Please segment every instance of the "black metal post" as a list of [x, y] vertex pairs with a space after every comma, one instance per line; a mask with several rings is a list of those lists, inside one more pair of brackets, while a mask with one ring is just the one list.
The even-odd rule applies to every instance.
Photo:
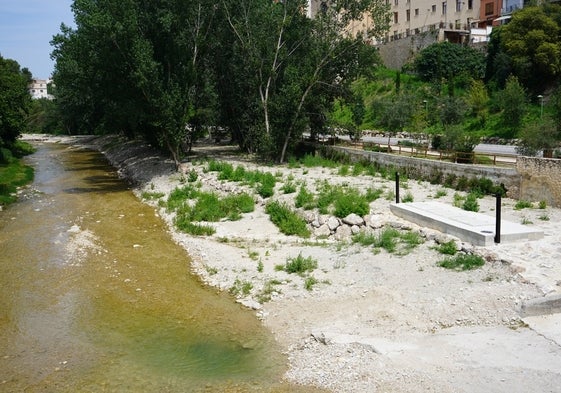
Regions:
[[495, 235], [494, 242], [498, 244], [499, 242], [500, 244], [501, 234], [501, 194], [497, 192], [496, 197], [496, 218]]
[[399, 180], [399, 174], [396, 170], [395, 176], [396, 190], [395, 194], [396, 196], [396, 203], [398, 204], [400, 200]]

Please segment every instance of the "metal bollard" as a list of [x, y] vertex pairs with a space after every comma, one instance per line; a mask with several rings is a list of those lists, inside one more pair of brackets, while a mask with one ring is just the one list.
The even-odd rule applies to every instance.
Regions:
[[496, 197], [496, 216], [495, 235], [494, 242], [498, 244], [499, 242], [500, 244], [501, 232], [501, 194], [497, 192]]
[[396, 204], [398, 204], [400, 200], [399, 180], [399, 173], [397, 172], [395, 173], [396, 191], [395, 193], [396, 197]]

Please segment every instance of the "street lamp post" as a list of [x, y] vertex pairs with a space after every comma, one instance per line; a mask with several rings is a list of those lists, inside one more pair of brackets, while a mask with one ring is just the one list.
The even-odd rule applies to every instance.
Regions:
[[544, 99], [543, 95], [539, 94], [541, 95], [536, 96], [539, 98], [541, 107], [540, 112], [540, 118], [543, 118], [543, 108], [544, 102], [543, 98]]

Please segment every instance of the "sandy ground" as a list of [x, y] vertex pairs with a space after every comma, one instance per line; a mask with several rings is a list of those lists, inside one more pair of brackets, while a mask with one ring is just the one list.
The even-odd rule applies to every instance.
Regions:
[[[503, 219], [540, 228], [546, 234], [542, 240], [477, 247], [457, 241], [458, 247], [485, 257], [487, 263], [480, 269], [464, 272], [452, 271], [436, 266], [443, 256], [434, 249], [438, 242], [454, 238], [415, 226], [391, 214], [388, 200], [383, 196], [371, 204], [369, 219], [373, 232], [386, 224], [423, 233], [425, 242], [406, 255], [401, 256], [353, 244], [346, 236], [312, 237], [306, 240], [282, 235], [264, 212], [265, 201], [256, 196], [256, 209], [239, 220], [213, 223], [217, 234], [207, 237], [193, 237], [174, 230], [171, 216], [158, 206], [156, 201], [146, 199], [169, 225], [171, 235], [191, 255], [193, 271], [210, 285], [225, 291], [245, 283], [251, 284], [251, 292], [246, 296], [238, 294], [238, 301], [253, 309], [285, 349], [290, 363], [286, 379], [296, 383], [324, 388], [336, 392], [561, 392], [561, 340], [532, 328], [519, 315], [520, 306], [527, 300], [561, 293], [561, 210], [549, 207], [514, 210], [514, 200], [503, 200]], [[336, 169], [272, 167], [260, 166], [229, 147], [196, 146], [192, 157], [177, 172], [170, 161], [157, 156], [147, 147], [127, 142], [117, 143], [106, 137], [91, 139], [60, 138], [61, 142], [84, 144], [102, 151], [127, 179], [135, 182], [135, 194], [162, 192], [167, 196], [172, 190], [185, 184], [186, 173], [195, 170], [204, 189], [225, 194], [252, 190], [242, 185], [217, 180], [216, 173], [206, 171], [206, 157], [271, 172], [279, 178], [273, 198], [290, 203], [296, 194], [283, 194], [280, 188], [289, 178], [312, 189], [322, 181], [360, 188], [383, 188], [390, 194], [394, 183], [380, 177], [339, 175]], [[300, 254], [316, 259], [319, 267], [311, 273], [317, 282], [310, 291], [304, 288], [305, 278], [274, 269]], [[452, 204], [455, 191], [410, 179], [402, 194], [410, 192], [416, 202], [435, 200], [438, 190], [445, 190], [447, 194], [438, 198], [440, 202]], [[482, 214], [494, 215], [495, 198], [487, 197], [479, 200]], [[316, 223], [331, 218], [315, 215]], [[561, 333], [561, 325], [553, 325], [553, 331]]]

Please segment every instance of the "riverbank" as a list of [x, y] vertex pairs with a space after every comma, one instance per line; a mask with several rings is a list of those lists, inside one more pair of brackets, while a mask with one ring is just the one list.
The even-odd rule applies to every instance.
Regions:
[[[193, 271], [208, 285], [237, 294], [238, 301], [253, 309], [286, 351], [290, 364], [286, 378], [292, 382], [320, 387], [336, 392], [403, 392], [556, 391], [561, 383], [561, 346], [528, 327], [518, 312], [523, 301], [561, 292], [561, 210], [551, 208], [514, 210], [515, 201], [504, 200], [503, 219], [535, 226], [545, 232], [545, 239], [521, 244], [503, 244], [485, 248], [457, 242], [458, 246], [485, 258], [487, 262], [482, 268], [464, 272], [450, 271], [436, 265], [444, 257], [434, 249], [437, 245], [453, 238], [415, 226], [392, 215], [387, 198], [381, 197], [370, 204], [369, 226], [374, 230], [389, 225], [398, 229], [408, 229], [423, 234], [424, 242], [405, 255], [398, 255], [351, 243], [349, 233], [316, 236], [306, 240], [281, 234], [264, 212], [265, 200], [257, 196], [256, 211], [242, 215], [241, 220], [212, 223], [217, 232], [211, 237], [194, 237], [177, 232], [172, 225], [173, 216], [159, 208], [156, 200], [146, 200], [167, 223], [172, 237], [191, 255]], [[60, 142], [82, 145], [99, 150], [119, 169], [120, 174], [135, 183], [135, 193], [141, 198], [143, 192], [162, 193], [164, 200], [174, 188], [183, 186], [188, 173], [194, 172], [205, 189], [225, 194], [240, 191], [244, 186], [217, 180], [215, 173], [206, 171], [208, 157], [253, 169], [272, 171], [280, 180], [273, 197], [290, 203], [296, 194], [284, 194], [278, 189], [288, 180], [311, 187], [319, 182], [363, 188], [373, 187], [391, 191], [393, 182], [379, 177], [341, 175], [337, 169], [272, 167], [261, 166], [229, 146], [196, 146], [192, 157], [177, 172], [172, 161], [158, 156], [149, 146], [117, 140], [113, 137], [96, 138], [59, 138]], [[453, 204], [454, 191], [409, 179], [406, 190], [418, 201], [433, 200]], [[312, 275], [316, 283], [307, 287], [306, 278], [276, 269], [298, 255], [318, 261]], [[493, 214], [494, 198], [479, 199], [482, 214]], [[321, 227], [330, 217], [309, 217], [310, 228]]]

